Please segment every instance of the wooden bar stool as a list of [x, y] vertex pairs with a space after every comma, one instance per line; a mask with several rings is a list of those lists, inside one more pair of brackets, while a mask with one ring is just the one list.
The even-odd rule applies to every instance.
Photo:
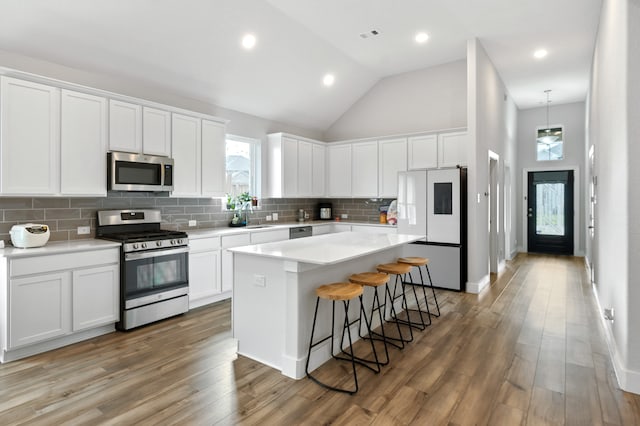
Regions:
[[[409, 333], [409, 337], [405, 338], [400, 332], [399, 340], [401, 340], [404, 348], [404, 343], [413, 341], [413, 333], [412, 328], [419, 326], [411, 322], [406, 299], [404, 283], [406, 274], [411, 270], [411, 266], [403, 263], [389, 263], [387, 264], [381, 264], [376, 267], [377, 271], [391, 275], [395, 275], [395, 279], [393, 287], [393, 294], [391, 294], [390, 287], [390, 282], [386, 285], [385, 306], [387, 302], [387, 297], [390, 301], [390, 317], [398, 324], [408, 325]], [[394, 302], [397, 298], [402, 298], [402, 305], [405, 310], [407, 310], [407, 320], [400, 319], [395, 311]], [[396, 296], [398, 281], [401, 287], [400, 295]]]
[[[307, 359], [305, 368], [305, 372], [308, 377], [318, 384], [330, 390], [352, 394], [358, 392], [358, 383], [356, 369], [356, 363], [364, 366], [377, 373], [380, 371], [380, 365], [373, 341], [371, 341], [371, 347], [375, 360], [368, 360], [354, 356], [350, 326], [359, 320], [350, 322], [348, 313], [350, 301], [357, 298], [360, 300], [360, 318], [364, 315], [367, 328], [370, 333], [370, 323], [367, 319], [364, 311], [362, 298], [363, 288], [361, 285], [350, 283], [340, 282], [320, 286], [316, 290], [317, 297]], [[332, 357], [339, 360], [350, 361], [352, 365], [354, 384], [354, 389], [349, 389], [341, 388], [328, 385], [322, 382], [310, 374], [309, 370], [309, 366], [312, 348], [324, 342], [330, 338], [331, 346], [331, 353]], [[330, 335], [316, 342], [313, 342], [320, 298], [332, 301], [332, 310], [331, 331]], [[340, 351], [348, 355], [348, 358], [337, 356], [334, 352], [335, 308], [335, 301], [342, 301], [344, 308], [344, 321], [340, 344]], [[345, 329], [348, 336], [349, 346], [349, 352], [342, 350], [345, 333]], [[377, 367], [376, 369], [367, 364], [373, 364]]]
[[[426, 308], [428, 313], [436, 317], [440, 317], [440, 311], [439, 306], [436, 295], [433, 285], [428, 265], [430, 259], [422, 257], [405, 257], [397, 259], [399, 263], [405, 263], [417, 268], [419, 272], [420, 276], [420, 283], [414, 283], [410, 272], [409, 275], [411, 281], [412, 281], [411, 285], [418, 285], [422, 286], [425, 299]], [[430, 312], [425, 287], [430, 287], [431, 289], [437, 312], [437, 314]], [[429, 282], [425, 283], [421, 267], [423, 266], [427, 273], [428, 278]]]
[[[385, 335], [384, 326], [385, 321], [383, 317], [383, 313], [386, 308], [385, 304], [380, 304], [380, 297], [378, 291], [378, 287], [387, 284], [389, 280], [389, 275], [385, 273], [373, 272], [363, 272], [365, 273], [354, 274], [349, 277], [350, 282], [364, 286], [372, 287], [374, 290], [374, 296], [372, 301], [371, 314], [371, 322], [373, 322], [373, 316], [377, 310], [380, 324], [381, 333], [374, 332], [370, 325], [369, 338], [361, 335], [359, 336], [364, 339], [368, 338], [374, 340], [382, 341], [384, 343], [385, 355], [385, 361], [380, 361], [380, 365], [387, 365], [389, 362], [389, 357], [387, 343], [391, 344], [401, 349], [401, 347], [393, 342], [391, 338], [389, 338]], [[397, 323], [398, 333], [401, 333], [399, 326]]]

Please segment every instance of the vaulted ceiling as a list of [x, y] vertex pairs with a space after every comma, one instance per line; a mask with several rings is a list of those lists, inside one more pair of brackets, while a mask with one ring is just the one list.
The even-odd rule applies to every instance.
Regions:
[[[519, 108], [537, 107], [545, 100], [544, 89], [553, 89], [552, 99], [555, 104], [585, 100], [601, 0], [281, 0], [139, 0], [117, 1], [78, 0], [0, 0], [0, 49], [82, 70], [135, 81], [145, 81], [183, 96], [265, 118], [315, 130], [324, 131], [381, 78], [466, 58], [466, 41], [476, 36], [482, 43]], [[256, 45], [251, 51], [241, 48], [241, 39], [248, 32], [258, 37]], [[428, 33], [429, 41], [419, 45], [412, 39], [419, 30]], [[321, 80], [327, 72], [335, 75], [335, 85], [326, 88]], [[549, 54], [542, 60], [533, 58], [533, 51], [545, 48]]]

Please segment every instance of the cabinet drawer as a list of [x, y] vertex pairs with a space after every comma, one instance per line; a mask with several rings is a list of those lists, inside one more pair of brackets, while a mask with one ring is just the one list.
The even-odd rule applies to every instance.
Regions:
[[94, 266], [118, 263], [120, 258], [120, 248], [112, 248], [114, 249], [49, 255], [16, 259], [10, 260], [10, 276], [14, 277], [26, 275], [30, 275], [62, 270], [77, 269]]
[[216, 250], [220, 248], [220, 237], [212, 237], [214, 238], [209, 238], [195, 239], [189, 240], [190, 251], [193, 252]]
[[225, 236], [221, 237], [221, 243], [223, 248], [230, 248], [247, 245], [251, 245], [249, 232], [245, 234]]

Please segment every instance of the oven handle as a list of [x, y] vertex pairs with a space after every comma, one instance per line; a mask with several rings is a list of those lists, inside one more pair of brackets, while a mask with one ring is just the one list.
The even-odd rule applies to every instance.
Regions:
[[184, 247], [180, 248], [166, 250], [156, 250], [137, 253], [131, 253], [125, 254], [125, 261], [129, 261], [142, 259], [154, 257], [164, 256], [182, 253], [185, 253], [189, 251], [189, 247]]

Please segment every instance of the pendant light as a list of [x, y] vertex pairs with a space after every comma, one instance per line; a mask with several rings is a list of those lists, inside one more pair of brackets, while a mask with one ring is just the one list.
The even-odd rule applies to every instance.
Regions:
[[546, 129], [544, 129], [545, 135], [537, 138], [537, 142], [548, 145], [548, 146], [555, 142], [559, 139], [557, 135], [551, 135], [551, 129], [549, 123], [549, 115], [550, 103], [551, 103], [550, 99], [550, 95], [551, 89], [544, 90], [547, 98], [546, 113]]

